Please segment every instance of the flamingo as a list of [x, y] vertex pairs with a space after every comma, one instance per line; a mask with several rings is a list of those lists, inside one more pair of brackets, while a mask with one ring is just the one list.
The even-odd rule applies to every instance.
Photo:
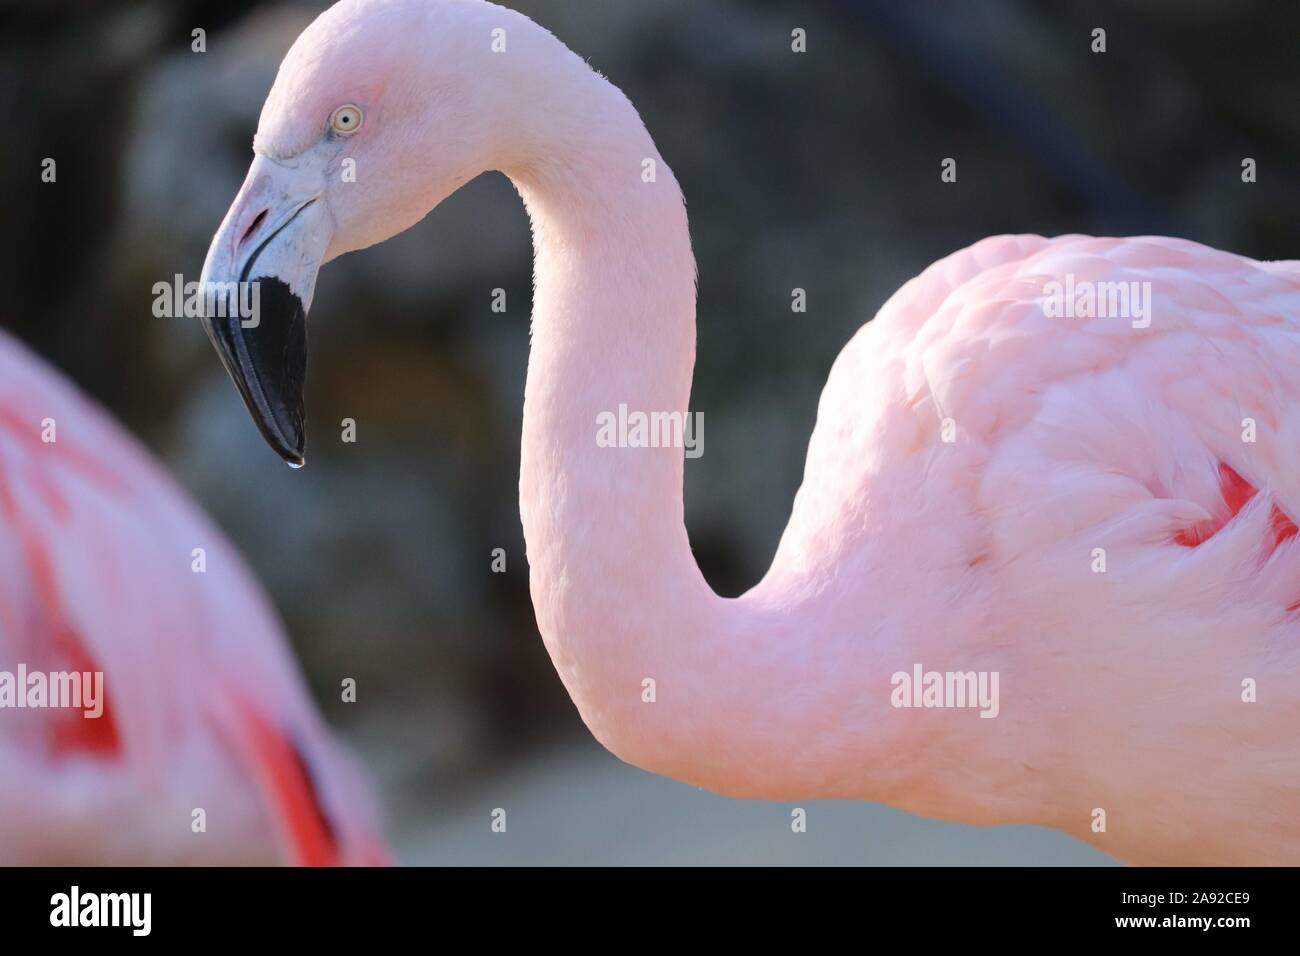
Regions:
[[[828, 375], [791, 517], [767, 574], [738, 599], [716, 596], [698, 570], [684, 525], [682, 443], [598, 442], [599, 424], [624, 408], [646, 414], [688, 411], [695, 347], [695, 269], [682, 190], [628, 99], [549, 32], [515, 11], [478, 0], [343, 0], [322, 13], [289, 49], [260, 115], [249, 173], [210, 245], [202, 280], [217, 291], [204, 325], [264, 438], [292, 466], [304, 463], [305, 322], [320, 265], [403, 232], [477, 174], [499, 170], [513, 182], [532, 221], [535, 289], [522, 435], [520, 505], [537, 625], [559, 676], [592, 734], [624, 762], [726, 795], [781, 800], [854, 797], [965, 823], [1051, 826], [1132, 863], [1232, 864], [1300, 862], [1300, 553], [1300, 328], [1300, 261], [1260, 262], [1177, 238], [1009, 235], [990, 237], [933, 264], [897, 291], [845, 346]], [[996, 681], [998, 705], [977, 711], [947, 698], [952, 674]], [[261, 289], [260, 313], [242, 316], [231, 299], [243, 281]]]
[[[356, 769], [333, 743], [311, 703], [274, 614], [236, 552], [139, 445], [60, 375], [15, 340], [0, 333], [0, 688], [0, 704], [0, 864], [316, 864], [384, 862], [388, 856], [374, 826], [369, 793]], [[25, 692], [34, 674], [82, 674], [92, 707], [21, 707], [42, 700]]]

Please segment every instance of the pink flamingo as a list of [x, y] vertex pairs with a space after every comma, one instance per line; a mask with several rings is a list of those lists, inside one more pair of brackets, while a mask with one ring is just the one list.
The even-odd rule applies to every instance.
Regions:
[[[769, 573], [738, 600], [716, 597], [697, 569], [684, 526], [682, 447], [602, 447], [597, 426], [622, 407], [648, 414], [687, 410], [695, 345], [695, 270], [681, 190], [627, 98], [548, 32], [517, 13], [479, 0], [343, 0], [320, 16], [290, 49], [262, 111], [249, 175], [212, 243], [205, 280], [261, 286], [259, 327], [215, 315], [206, 320], [215, 345], [266, 438], [293, 465], [303, 462], [304, 319], [320, 263], [399, 234], [478, 173], [499, 169], [514, 182], [531, 218], [535, 247], [535, 295], [522, 443], [521, 506], [538, 626], [561, 678], [594, 736], [626, 762], [728, 795], [781, 799], [864, 798], [970, 824], [1027, 823], [1058, 828], [1126, 860], [1151, 863], [1300, 862], [1300, 547], [1293, 518], [1300, 514], [1300, 262], [1264, 263], [1172, 238], [993, 237], [945, 258], [903, 286], [843, 349], [824, 388], [801, 489]], [[1000, 686], [1000, 702], [977, 713], [956, 698], [968, 676]]]
[[[349, 761], [334, 747], [303, 686], [273, 612], [234, 550], [137, 443], [63, 378], [12, 339], [0, 334], [0, 701], [0, 861], [7, 864], [382, 863], [385, 850], [372, 828], [369, 795]], [[72, 671], [83, 675], [85, 708], [19, 706], [43, 702], [31, 687]]]

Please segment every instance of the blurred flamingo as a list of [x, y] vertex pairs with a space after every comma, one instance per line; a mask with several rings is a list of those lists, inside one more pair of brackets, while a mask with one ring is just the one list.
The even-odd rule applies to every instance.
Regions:
[[[970, 824], [1025, 823], [1056, 827], [1132, 862], [1300, 862], [1300, 545], [1293, 520], [1300, 512], [1300, 262], [1262, 263], [1179, 239], [998, 236], [940, 260], [899, 290], [845, 348], [829, 373], [792, 515], [768, 574], [740, 599], [718, 598], [698, 571], [684, 526], [682, 447], [600, 447], [597, 425], [622, 407], [646, 414], [687, 410], [695, 348], [695, 270], [681, 190], [627, 98], [549, 33], [516, 12], [475, 0], [344, 0], [321, 15], [290, 49], [262, 111], [250, 172], [208, 251], [205, 279], [261, 285], [259, 327], [211, 314], [207, 329], [265, 437], [289, 463], [302, 463], [306, 316], [320, 263], [400, 233], [478, 173], [500, 169], [515, 183], [531, 218], [535, 248], [532, 347], [525, 395], [520, 494], [537, 623], [560, 676], [593, 734], [633, 764], [729, 795], [786, 799], [856, 796]], [[895, 679], [921, 666], [943, 675], [999, 675], [1002, 700], [995, 720], [962, 708], [900, 706]], [[1150, 292], [1149, 315], [1054, 315], [1051, 288], [1077, 282]]]
[[103, 672], [103, 716], [85, 717], [83, 709], [0, 709], [0, 864], [382, 863], [385, 851], [373, 828], [368, 792], [357, 772], [330, 739], [293, 664], [284, 636], [263, 594], [229, 544], [137, 443], [57, 373], [14, 340], [0, 333], [0, 669], [15, 677], [20, 672]]

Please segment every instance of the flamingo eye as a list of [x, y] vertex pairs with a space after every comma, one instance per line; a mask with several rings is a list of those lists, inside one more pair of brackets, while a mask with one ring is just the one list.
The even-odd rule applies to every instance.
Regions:
[[360, 108], [354, 105], [348, 104], [337, 108], [330, 117], [330, 126], [336, 132], [347, 135], [355, 132], [362, 125], [363, 114]]

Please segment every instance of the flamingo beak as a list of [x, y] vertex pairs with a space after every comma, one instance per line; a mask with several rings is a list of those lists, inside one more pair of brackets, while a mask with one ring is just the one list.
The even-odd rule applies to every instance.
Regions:
[[293, 468], [304, 464], [305, 434], [304, 389], [306, 370], [306, 314], [312, 299], [317, 272], [332, 238], [333, 222], [321, 197], [325, 181], [316, 163], [302, 162], [293, 167], [259, 155], [215, 236], [206, 257], [201, 279], [204, 296], [203, 327], [265, 440]]

